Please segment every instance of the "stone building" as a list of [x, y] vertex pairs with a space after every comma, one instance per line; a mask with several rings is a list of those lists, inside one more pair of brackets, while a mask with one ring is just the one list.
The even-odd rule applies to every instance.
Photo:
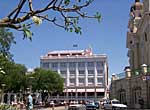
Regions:
[[60, 74], [64, 80], [64, 92], [63, 92], [66, 99], [84, 100], [88, 99], [92, 99], [97, 100], [106, 96], [106, 88], [108, 84], [108, 69], [107, 56], [103, 54], [93, 54], [92, 49], [90, 48], [83, 50], [67, 50], [53, 51], [49, 52], [44, 56], [41, 57], [40, 62], [40, 67], [46, 69], [50, 69]]
[[[139, 0], [135, 0], [135, 3], [131, 6], [130, 13], [130, 20], [129, 18], [127, 37], [126, 45], [128, 49], [128, 53], [129, 61], [130, 66], [125, 68], [125, 75], [127, 75], [123, 78], [118, 78], [117, 75], [112, 75], [112, 78], [110, 98], [116, 98], [122, 102], [127, 104], [129, 108], [137, 108], [141, 106], [141, 107], [146, 108], [150, 108], [150, 68], [149, 70], [150, 62], [150, 0], [145, 0], [141, 1]], [[142, 99], [143, 105], [141, 103], [140, 99]]]

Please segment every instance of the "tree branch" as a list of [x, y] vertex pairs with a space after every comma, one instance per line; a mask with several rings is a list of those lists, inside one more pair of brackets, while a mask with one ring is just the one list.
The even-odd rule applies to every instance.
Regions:
[[27, 0], [21, 0], [21, 2], [18, 6], [18, 10], [15, 15], [13, 19], [13, 21], [16, 19], [19, 13], [23, 6], [26, 1]]
[[9, 23], [0, 23], [0, 27], [6, 27], [14, 29], [18, 30], [17, 29], [21, 28], [21, 26], [20, 25], [16, 25]]
[[33, 11], [32, 0], [28, 0], [29, 4], [29, 8], [31, 12]]

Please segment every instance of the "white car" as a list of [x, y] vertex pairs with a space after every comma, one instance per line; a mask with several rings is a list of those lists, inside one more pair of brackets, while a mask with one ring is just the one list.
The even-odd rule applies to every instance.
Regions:
[[106, 101], [108, 102], [104, 103], [104, 110], [113, 110], [122, 109], [126, 109], [127, 107], [127, 105], [122, 104], [121, 105], [119, 101], [114, 99], [115, 100]]

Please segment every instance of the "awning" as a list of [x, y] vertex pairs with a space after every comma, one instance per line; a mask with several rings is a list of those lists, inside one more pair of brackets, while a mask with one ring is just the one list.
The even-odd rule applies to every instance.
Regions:
[[85, 92], [85, 89], [77, 89], [77, 92]]
[[67, 89], [66, 92], [76, 92], [76, 90], [74, 89]]
[[104, 88], [99, 88], [101, 89], [96, 89], [96, 92], [104, 92]]
[[86, 92], [95, 92], [95, 89], [86, 89]]

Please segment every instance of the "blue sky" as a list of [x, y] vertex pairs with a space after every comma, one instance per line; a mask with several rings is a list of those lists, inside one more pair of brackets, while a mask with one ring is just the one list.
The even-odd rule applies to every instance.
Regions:
[[[16, 40], [17, 44], [12, 46], [11, 51], [14, 56], [13, 58], [17, 64], [18, 63], [24, 64], [28, 68], [32, 68], [39, 67], [40, 63], [40, 57], [41, 55], [45, 55], [48, 51], [55, 50], [80, 49], [84, 49], [91, 45], [95, 54], [107, 54], [108, 58], [109, 70], [109, 74], [123, 72], [124, 67], [128, 65], [128, 61], [126, 43], [126, 37], [129, 14], [130, 7], [134, 2], [134, 0], [95, 0], [91, 6], [87, 8], [89, 14], [98, 11], [102, 14], [102, 19], [100, 23], [99, 23], [95, 20], [82, 20], [81, 23], [82, 31], [82, 35], [67, 32], [60, 28], [50, 24], [44, 23], [43, 22], [41, 26], [34, 26], [33, 25], [32, 30], [34, 34], [32, 42], [28, 40], [22, 40], [22, 33], [15, 31], [13, 31], [16, 38]], [[6, 8], [6, 10], [4, 10], [0, 9], [1, 17], [6, 14], [7, 10], [7, 6], [11, 6], [16, 4], [14, 2], [13, 4], [7, 3], [11, 1], [9, 0], [5, 0], [0, 5], [0, 7]], [[73, 47], [73, 44], [78, 44], [78, 47], [76, 48]]]

